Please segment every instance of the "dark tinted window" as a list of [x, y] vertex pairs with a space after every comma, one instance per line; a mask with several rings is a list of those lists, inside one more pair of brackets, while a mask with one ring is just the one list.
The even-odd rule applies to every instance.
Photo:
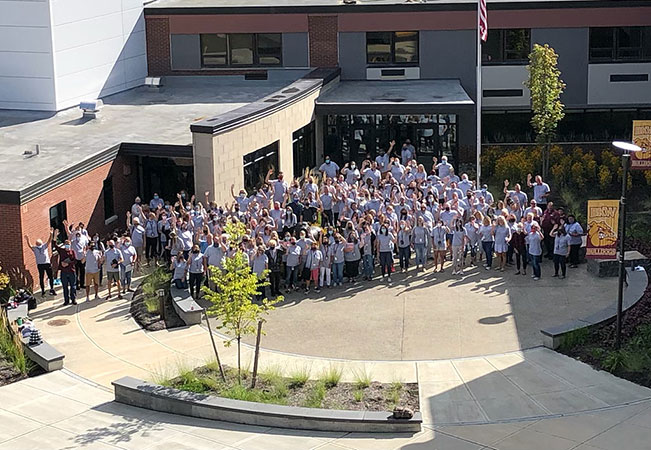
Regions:
[[202, 67], [251, 66], [276, 66], [282, 64], [282, 33], [272, 33], [256, 34], [249, 33], [245, 34], [201, 34]]
[[589, 57], [591, 62], [630, 61], [643, 61], [651, 59], [651, 27], [600, 27], [600, 28], [590, 28]]
[[254, 65], [254, 34], [231, 34], [229, 37], [230, 63], [232, 65]]
[[201, 36], [202, 58], [202, 65], [207, 66], [225, 66], [228, 62], [227, 57], [228, 53], [227, 38], [227, 34], [205, 34]]
[[488, 38], [486, 42], [482, 44], [482, 61], [486, 63], [522, 63], [527, 61], [531, 48], [530, 29], [491, 29], [488, 34]]
[[380, 65], [385, 64], [391, 64], [404, 65], [417, 64], [419, 59], [419, 34], [415, 31], [406, 31], [404, 32], [368, 32], [366, 36], [367, 40], [367, 63]]
[[261, 65], [280, 65], [282, 61], [282, 39], [281, 34], [277, 33], [278, 34], [257, 34], [257, 45], [258, 63]]

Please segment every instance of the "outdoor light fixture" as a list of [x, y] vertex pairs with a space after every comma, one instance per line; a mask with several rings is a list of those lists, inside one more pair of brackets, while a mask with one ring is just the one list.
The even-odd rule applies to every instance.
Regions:
[[630, 164], [630, 154], [642, 150], [639, 146], [629, 142], [619, 141], [613, 141], [612, 146], [621, 151], [623, 172], [620, 202], [619, 221], [619, 264], [618, 287], [617, 317], [616, 322], [616, 338], [615, 345], [616, 349], [620, 349], [621, 343], [622, 312], [623, 306], [623, 290], [625, 275], [625, 252], [624, 248], [626, 217], [626, 193], [628, 176], [628, 172]]

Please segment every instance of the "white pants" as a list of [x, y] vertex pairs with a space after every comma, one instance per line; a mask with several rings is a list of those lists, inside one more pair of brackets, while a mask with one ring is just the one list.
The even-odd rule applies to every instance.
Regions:
[[325, 285], [330, 286], [331, 284], [331, 268], [327, 267], [320, 267], [320, 281], [319, 286], [322, 287], [324, 286], [324, 277], [325, 279], [327, 284]]
[[452, 246], [452, 261], [453, 271], [461, 271], [463, 268], [463, 246]]

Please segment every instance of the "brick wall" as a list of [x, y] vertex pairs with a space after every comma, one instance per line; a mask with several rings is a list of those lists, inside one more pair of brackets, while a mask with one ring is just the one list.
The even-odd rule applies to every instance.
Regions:
[[310, 67], [334, 67], [338, 66], [338, 20], [337, 16], [308, 16]]
[[170, 39], [170, 32], [169, 19], [166, 17], [145, 17], [146, 31], [147, 52], [148, 72], [150, 76], [157, 76], [169, 74], [171, 70]]
[[21, 274], [21, 268], [23, 264], [23, 248], [24, 238], [21, 232], [20, 205], [0, 204], [0, 216], [2, 219], [2, 231], [0, 234], [0, 264], [2, 271], [8, 273], [12, 279], [12, 283], [20, 284]]
[[[46, 241], [49, 231], [49, 209], [59, 203], [65, 200], [68, 221], [76, 223], [81, 222], [85, 223], [90, 233], [99, 232], [103, 238], [117, 227], [124, 229], [127, 211], [135, 198], [138, 184], [136, 158], [119, 156], [115, 161], [103, 165], [62, 185], [23, 205], [0, 205], [0, 214], [3, 218], [3, 233], [0, 233], [0, 262], [10, 275], [15, 286], [38, 287], [38, 274], [33, 253], [24, 243], [24, 236], [28, 235], [33, 243], [38, 237]], [[109, 224], [105, 224], [103, 189], [103, 182], [109, 176], [113, 177], [114, 208], [118, 219]]]

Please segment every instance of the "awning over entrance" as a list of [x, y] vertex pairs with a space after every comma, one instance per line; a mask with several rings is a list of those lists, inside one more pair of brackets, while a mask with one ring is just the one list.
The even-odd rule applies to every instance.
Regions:
[[474, 106], [474, 102], [468, 95], [457, 79], [437, 80], [371, 81], [342, 81], [336, 86], [320, 95], [316, 102], [316, 114], [405, 114], [442, 112], [450, 110], [467, 110]]

